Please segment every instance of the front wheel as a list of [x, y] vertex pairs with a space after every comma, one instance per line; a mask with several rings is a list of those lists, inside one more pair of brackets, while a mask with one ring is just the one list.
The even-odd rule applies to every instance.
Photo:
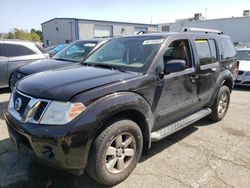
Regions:
[[209, 116], [210, 119], [217, 122], [218, 121], [222, 120], [226, 114], [229, 106], [230, 100], [230, 91], [228, 87], [226, 86], [222, 86], [219, 91], [216, 97], [212, 106], [211, 107], [212, 112], [211, 113]]
[[134, 122], [130, 120], [126, 119], [120, 119], [112, 122], [95, 140], [91, 148], [87, 167], [87, 171], [90, 176], [94, 179], [101, 184], [110, 186], [115, 185], [121, 182], [127, 178], [131, 173], [137, 164], [140, 158], [142, 150], [143, 144], [143, 139], [141, 131], [138, 125]]

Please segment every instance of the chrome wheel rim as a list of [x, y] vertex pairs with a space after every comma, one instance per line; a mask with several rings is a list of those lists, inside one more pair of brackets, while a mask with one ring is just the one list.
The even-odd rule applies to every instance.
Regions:
[[227, 108], [228, 102], [228, 97], [227, 93], [222, 93], [219, 100], [218, 109], [218, 113], [219, 115], [223, 115], [225, 112]]
[[107, 170], [111, 173], [119, 173], [121, 172], [129, 166], [133, 159], [135, 155], [136, 149], [136, 144], [134, 136], [129, 133], [124, 133], [120, 134], [113, 139], [110, 144], [107, 148], [106, 153], [106, 166]]

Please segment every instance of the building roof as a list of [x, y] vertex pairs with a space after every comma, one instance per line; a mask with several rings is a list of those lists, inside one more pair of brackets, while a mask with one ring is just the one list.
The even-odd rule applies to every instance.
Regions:
[[191, 21], [183, 19], [182, 21], [180, 18], [180, 21], [176, 20], [175, 22], [162, 23], [157, 24], [159, 25], [170, 24], [178, 23], [189, 22], [204, 22], [209, 21], [207, 22], [214, 21], [221, 21], [226, 20], [241, 19], [250, 19], [250, 16], [243, 16], [239, 17], [233, 17], [221, 18], [211, 19], [197, 20], [193, 20]]
[[136, 25], [147, 26], [151, 26], [158, 27], [158, 25], [156, 24], [139, 23], [125, 22], [112, 21], [98, 20], [86, 19], [70, 18], [55, 18], [51, 19], [40, 24], [42, 25], [57, 19], [66, 20], [75, 20], [80, 21], [95, 22], [99, 22], [113, 24], [123, 24]]

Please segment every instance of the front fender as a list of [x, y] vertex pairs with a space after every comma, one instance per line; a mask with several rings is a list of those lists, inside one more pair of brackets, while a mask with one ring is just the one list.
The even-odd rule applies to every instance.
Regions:
[[144, 117], [146, 124], [144, 127], [143, 134], [147, 136], [145, 141], [148, 145], [147, 146], [149, 149], [151, 141], [150, 138], [150, 133], [153, 126], [153, 121], [154, 121], [152, 112], [151, 107], [147, 101], [143, 97], [136, 93], [132, 92], [115, 92], [117, 93], [110, 94], [106, 96], [99, 99], [87, 106], [87, 110], [80, 116], [82, 117], [77, 118], [70, 132], [71, 135], [76, 135], [81, 140], [85, 140], [85, 146], [83, 159], [84, 163], [83, 167], [85, 167], [88, 158], [88, 154], [92, 143], [96, 135], [100, 129], [104, 126], [106, 121], [115, 116], [115, 115], [124, 111], [131, 110], [135, 111], [139, 113]]

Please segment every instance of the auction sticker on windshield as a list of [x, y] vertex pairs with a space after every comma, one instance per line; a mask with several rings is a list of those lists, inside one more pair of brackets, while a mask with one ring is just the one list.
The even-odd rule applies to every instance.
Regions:
[[147, 45], [156, 44], [160, 44], [165, 40], [163, 39], [155, 39], [153, 40], [145, 40], [143, 43], [143, 45]]

